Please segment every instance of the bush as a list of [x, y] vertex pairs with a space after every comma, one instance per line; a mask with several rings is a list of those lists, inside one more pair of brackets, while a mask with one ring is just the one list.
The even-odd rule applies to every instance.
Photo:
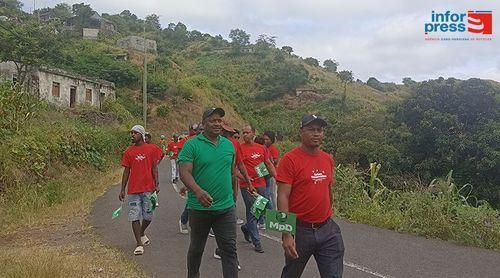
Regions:
[[19, 88], [14, 88], [11, 82], [4, 82], [0, 84], [0, 134], [9, 131], [16, 131], [28, 121], [35, 116], [35, 112], [40, 103], [31, 96], [21, 92]]
[[130, 122], [133, 118], [132, 114], [124, 107], [121, 104], [114, 100], [110, 99], [104, 99], [106, 100], [102, 103], [101, 110], [104, 112], [110, 112], [116, 115], [117, 119], [122, 123], [126, 123]]
[[207, 77], [205, 76], [199, 75], [195, 75], [190, 77], [182, 79], [177, 83], [177, 94], [183, 98], [187, 100], [192, 101], [196, 95], [196, 90], [198, 89], [202, 90], [205, 89], [210, 89], [210, 83]]
[[456, 241], [469, 245], [493, 249], [500, 249], [500, 213], [485, 202], [480, 202], [479, 206], [475, 207], [465, 203], [460, 191], [452, 188], [450, 182], [445, 190], [434, 191], [422, 186], [412, 191], [392, 191], [385, 188], [381, 185], [376, 198], [366, 191], [367, 186], [362, 173], [357, 172], [354, 168], [338, 165], [335, 172], [337, 183], [333, 188], [335, 199], [334, 203], [337, 214], [348, 219], [366, 224], [424, 236]]
[[157, 107], [156, 112], [159, 117], [166, 118], [168, 115], [170, 111], [170, 108], [168, 106], [164, 105], [161, 105]]

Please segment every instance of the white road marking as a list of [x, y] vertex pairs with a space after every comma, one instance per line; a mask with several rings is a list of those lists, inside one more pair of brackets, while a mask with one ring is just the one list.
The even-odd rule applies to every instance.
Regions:
[[[361, 266], [351, 262], [345, 261], [344, 260], [344, 265], [372, 275], [381, 278], [394, 278], [391, 276], [385, 275], [372, 270], [369, 268]], [[280, 238], [264, 233], [261, 231], [259, 231], [259, 234], [264, 237], [272, 240], [281, 244], [282, 240]]]

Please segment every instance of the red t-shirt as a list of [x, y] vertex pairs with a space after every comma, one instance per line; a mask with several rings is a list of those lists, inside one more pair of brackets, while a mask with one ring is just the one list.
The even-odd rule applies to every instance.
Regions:
[[127, 193], [132, 194], [146, 192], [151, 192], [154, 190], [153, 167], [154, 163], [159, 159], [157, 148], [154, 144], [144, 144], [140, 146], [129, 146], [123, 154], [121, 163], [123, 167], [130, 168], [130, 173], [128, 181], [128, 188]]
[[181, 150], [185, 142], [197, 136], [196, 134], [192, 135], [189, 135], [183, 139], [178, 142], [182, 143], [180, 145]]
[[334, 161], [331, 155], [322, 151], [318, 155], [313, 155], [306, 152], [299, 147], [297, 147], [283, 156], [279, 164], [277, 171], [277, 181], [281, 183], [288, 184], [292, 186], [291, 192], [289, 198], [289, 212], [295, 213], [298, 219], [304, 221], [312, 223], [320, 223], [326, 220], [333, 214], [330, 201], [330, 184], [335, 180], [333, 171], [334, 165]]
[[268, 149], [270, 153], [270, 157], [275, 161], [277, 161], [279, 157], [279, 150], [274, 146], [276, 145], [272, 144], [268, 147]]
[[181, 148], [182, 148], [183, 142], [180, 141], [176, 142], [172, 141], [168, 143], [168, 147], [167, 152], [168, 153], [172, 152], [173, 154], [171, 157], [171, 159], [175, 159], [176, 160], [178, 156], [178, 154]]
[[[268, 152], [264, 146], [256, 143], [250, 144], [242, 144], [240, 145], [242, 153], [242, 159], [247, 171], [250, 178], [253, 179], [252, 184], [255, 188], [265, 186], [265, 179], [262, 177], [258, 177], [257, 170], [256, 172], [255, 167], [262, 163], [269, 158]], [[240, 180], [240, 187], [249, 187], [245, 180]]]
[[231, 137], [227, 138], [232, 142], [235, 150], [235, 163], [237, 164], [241, 162], [242, 160], [242, 154], [241, 145], [239, 141]]

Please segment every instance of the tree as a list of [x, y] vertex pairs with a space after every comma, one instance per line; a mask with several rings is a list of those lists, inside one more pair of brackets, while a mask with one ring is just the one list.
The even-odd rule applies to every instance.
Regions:
[[306, 57], [308, 58], [304, 59], [304, 62], [309, 65], [318, 67], [319, 65], [319, 61], [316, 59], [312, 57]]
[[332, 59], [328, 59], [323, 62], [323, 66], [330, 72], [335, 73], [337, 72], [337, 69], [339, 65], [339, 63]]
[[404, 85], [409, 87], [417, 85], [417, 82], [413, 80], [409, 77], [406, 77], [402, 79], [402, 82]]
[[31, 70], [33, 66], [38, 66], [43, 64], [47, 64], [50, 59], [58, 56], [59, 50], [58, 43], [60, 42], [56, 38], [54, 24], [41, 24], [33, 18], [26, 17], [19, 21], [0, 21], [0, 52], [0, 61], [13, 61], [16, 65], [18, 82], [21, 86], [25, 82], [27, 75]]
[[281, 50], [289, 55], [291, 55], [293, 52], [293, 48], [289, 46], [283, 46], [281, 49]]
[[87, 28], [92, 27], [94, 28], [99, 27], [99, 21], [91, 17], [96, 13], [93, 9], [92, 9], [90, 5], [82, 3], [79, 4], [73, 4], [72, 7], [72, 11], [75, 16], [75, 20], [77, 29], [80, 30], [83, 28]]
[[275, 36], [259, 35], [259, 37], [256, 42], [254, 49], [255, 49], [255, 53], [263, 57], [272, 49], [274, 49], [276, 45]]
[[20, 11], [23, 6], [23, 3], [17, 0], [4, 0], [0, 2], [0, 9], [4, 8], [8, 10], [16, 11]]
[[441, 79], [422, 82], [398, 108], [395, 113], [395, 118], [408, 128], [411, 134], [407, 147], [407, 156], [412, 158], [414, 171], [418, 172], [425, 182], [429, 182], [432, 178], [446, 175], [450, 170], [454, 170], [454, 176], [458, 184], [473, 183], [475, 193], [500, 207], [500, 175], [498, 175], [500, 168], [500, 89], [488, 81], [477, 79], [470, 79], [466, 81], [447, 80]]
[[159, 30], [161, 29], [161, 25], [159, 21], [159, 16], [155, 14], [151, 14], [151, 15], [146, 16], [145, 21], [146, 24], [150, 29], [155, 30]]
[[347, 98], [346, 92], [347, 84], [353, 82], [354, 78], [352, 71], [343, 70], [338, 73], [338, 75], [344, 85], [344, 92], [342, 97], [342, 101], [344, 108], [346, 105], [346, 96]]
[[233, 50], [234, 53], [241, 53], [242, 49], [250, 44], [250, 35], [245, 32], [244, 30], [238, 29], [232, 29], [229, 34], [229, 38], [231, 39], [231, 43]]
[[268, 100], [275, 99], [282, 96], [287, 92], [292, 92], [297, 87], [306, 83], [308, 79], [308, 72], [303, 65], [291, 62], [285, 62], [281, 63], [277, 63], [272, 65], [267, 74], [263, 74], [258, 81], [260, 84], [260, 91], [258, 94], [258, 98], [262, 100]]

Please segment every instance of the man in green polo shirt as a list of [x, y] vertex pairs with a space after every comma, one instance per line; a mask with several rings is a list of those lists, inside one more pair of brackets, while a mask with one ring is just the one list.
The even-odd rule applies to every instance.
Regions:
[[188, 277], [200, 277], [199, 269], [209, 231], [213, 229], [220, 252], [224, 277], [238, 277], [236, 245], [236, 219], [235, 202], [238, 190], [233, 188], [232, 175], [235, 168], [235, 151], [232, 143], [220, 135], [222, 131], [222, 117], [226, 114], [222, 108], [211, 108], [203, 113], [202, 122], [204, 130], [201, 134], [185, 143], [178, 157], [178, 162], [180, 166], [180, 178], [189, 190], [187, 203], [189, 218], [189, 224], [191, 228], [190, 243], [187, 257]]

